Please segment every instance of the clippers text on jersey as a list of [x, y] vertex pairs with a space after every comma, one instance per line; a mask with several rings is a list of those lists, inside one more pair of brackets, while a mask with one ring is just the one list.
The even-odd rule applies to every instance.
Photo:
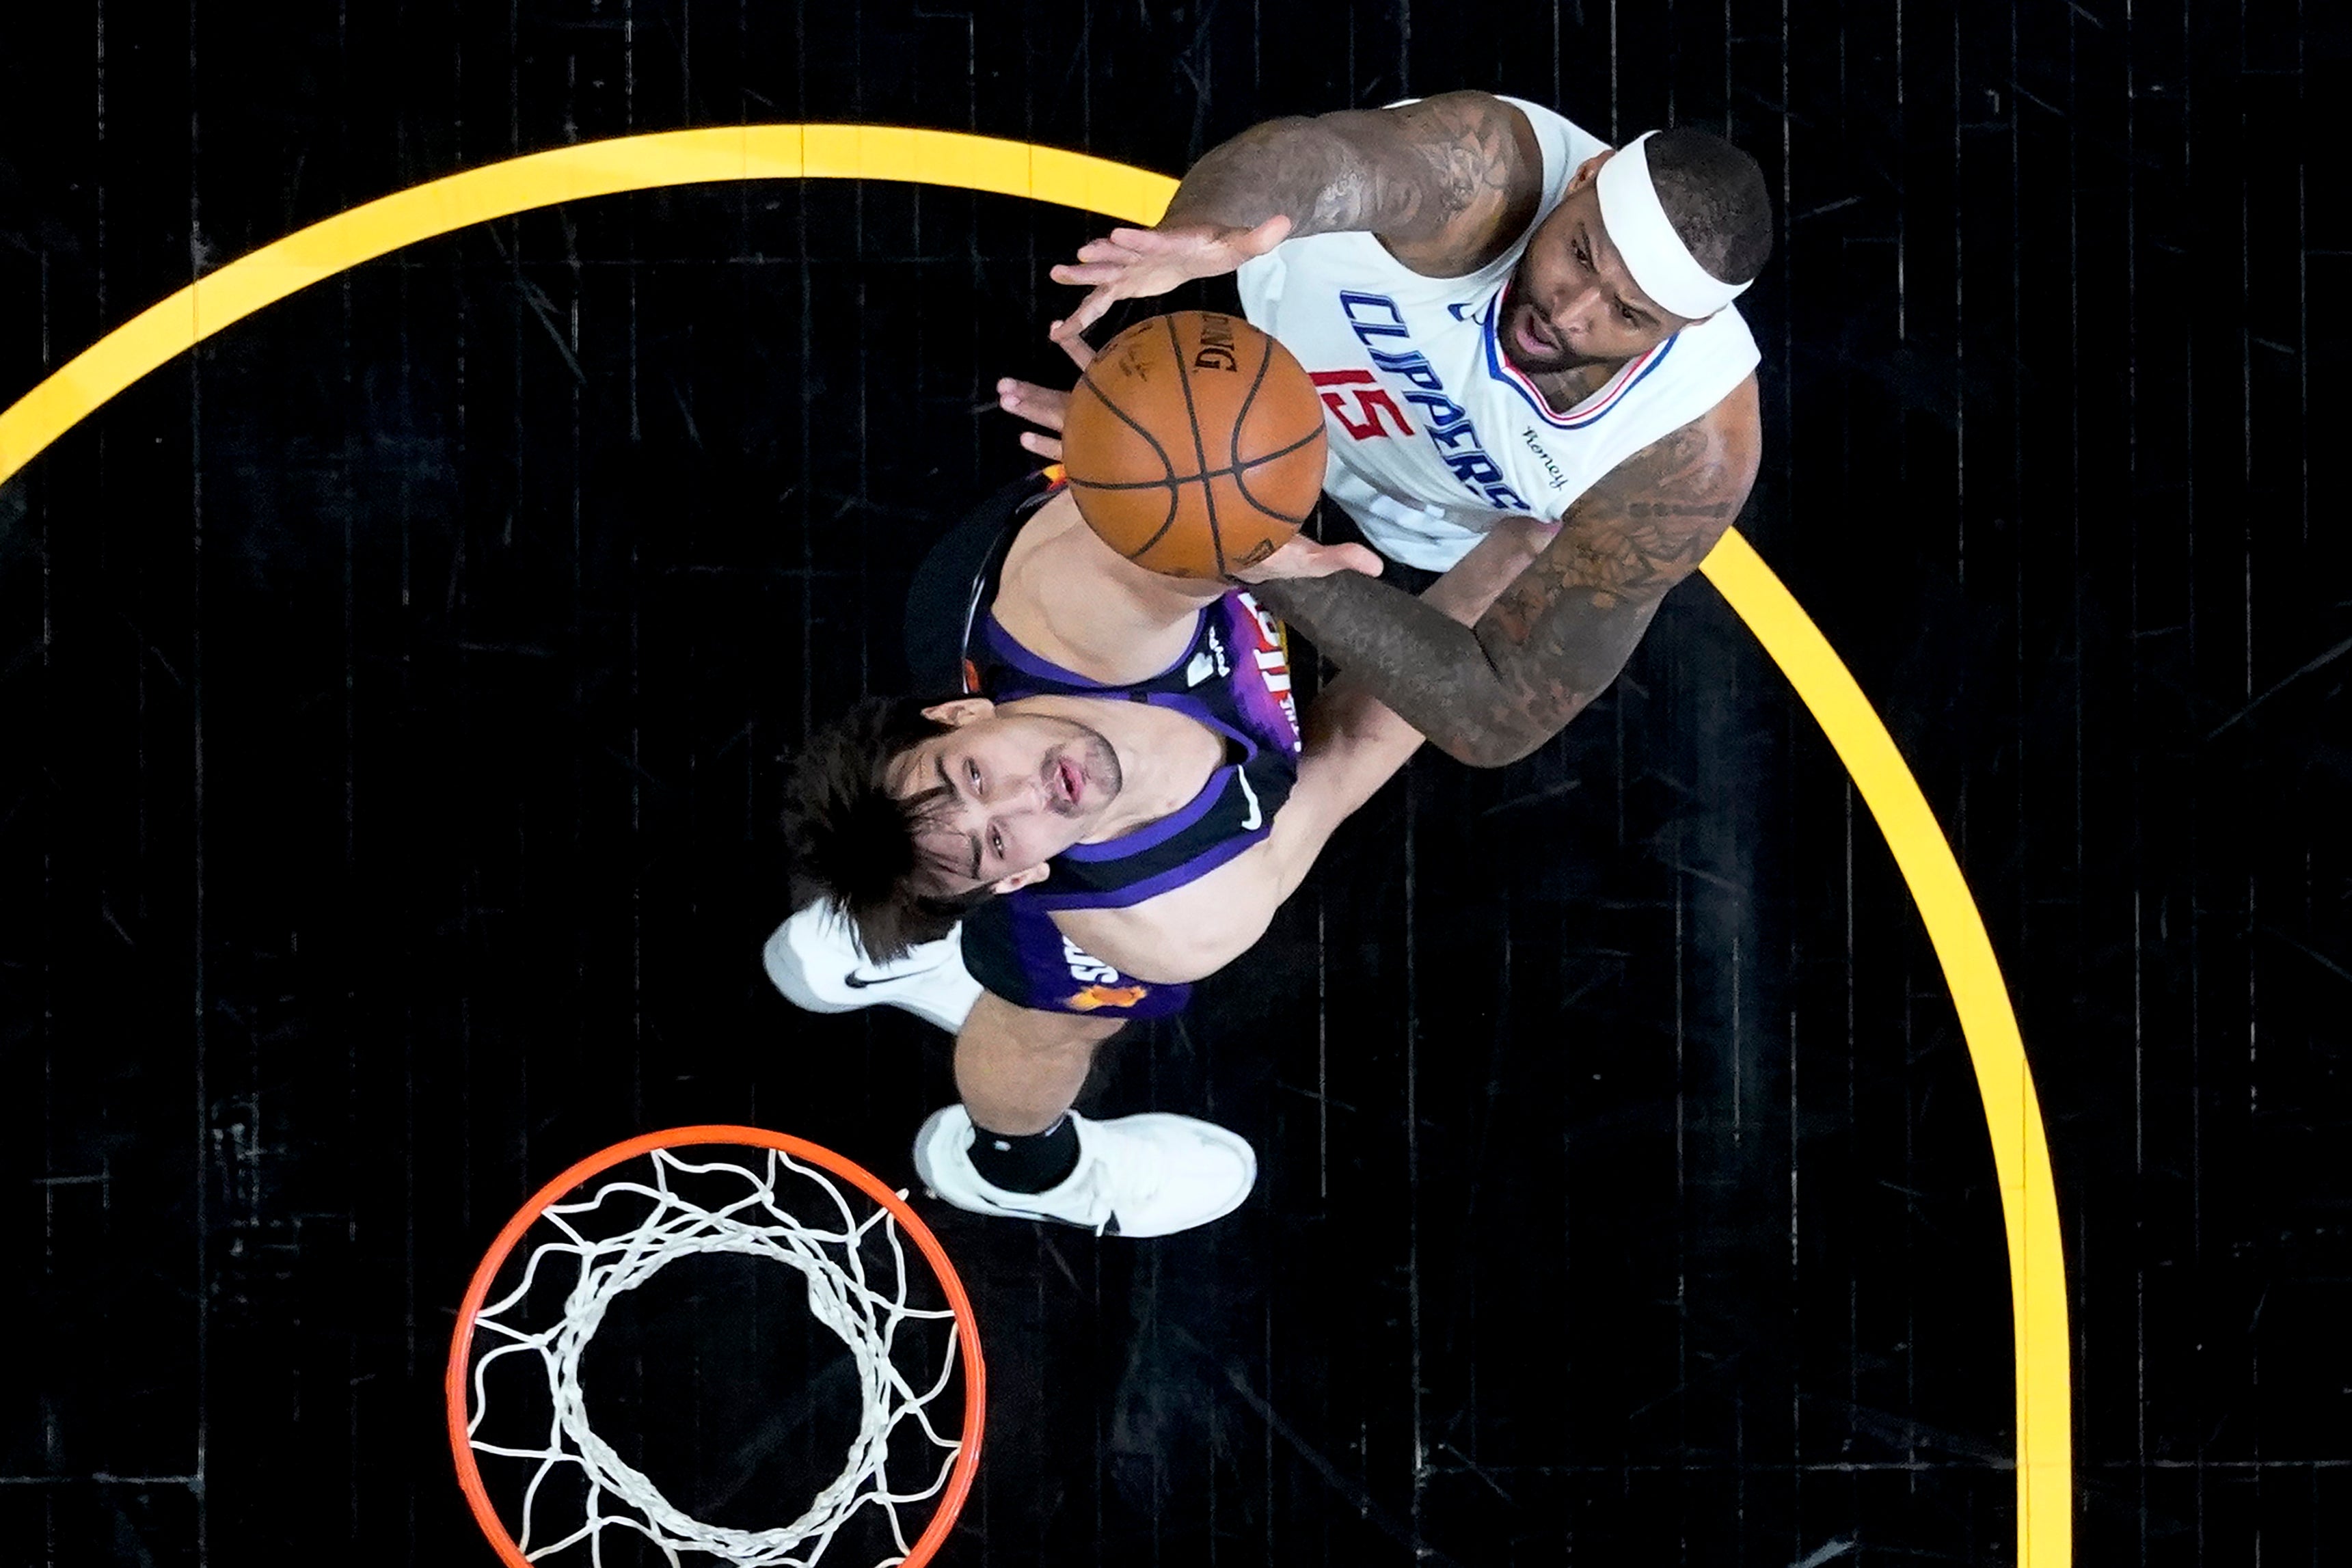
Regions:
[[[1342, 289], [1338, 297], [1346, 319], [1378, 370], [1402, 382], [1404, 400], [1423, 409], [1424, 432], [1453, 475], [1470, 492], [1495, 508], [1532, 513], [1535, 509], [1506, 482], [1502, 468], [1484, 448], [1469, 414], [1448, 396], [1441, 378], [1423, 353], [1409, 347], [1411, 335], [1400, 307], [1388, 296]], [[1342, 415], [1342, 423], [1357, 439], [1387, 435], [1375, 418], [1363, 429]]]

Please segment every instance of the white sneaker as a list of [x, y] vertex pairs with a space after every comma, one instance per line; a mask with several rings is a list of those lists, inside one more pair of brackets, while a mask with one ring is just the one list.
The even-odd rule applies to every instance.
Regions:
[[850, 923], [829, 900], [820, 900], [791, 916], [769, 939], [762, 952], [766, 971], [778, 990], [797, 1006], [816, 1013], [839, 1013], [887, 1003], [915, 1014], [952, 1035], [959, 1033], [982, 989], [962, 963], [959, 926], [943, 939], [921, 945], [894, 963], [870, 963], [858, 948]]
[[957, 1207], [982, 1215], [1056, 1222], [1110, 1235], [1140, 1237], [1163, 1236], [1210, 1223], [1236, 1209], [1255, 1186], [1255, 1152], [1244, 1139], [1214, 1124], [1174, 1114], [1147, 1113], [1096, 1122], [1070, 1112], [1081, 1148], [1078, 1167], [1065, 1182], [1041, 1194], [1008, 1191], [987, 1183], [972, 1166], [969, 1153], [975, 1133], [968, 1112], [960, 1103], [934, 1112], [918, 1134], [913, 1152], [918, 1173], [934, 1195]]

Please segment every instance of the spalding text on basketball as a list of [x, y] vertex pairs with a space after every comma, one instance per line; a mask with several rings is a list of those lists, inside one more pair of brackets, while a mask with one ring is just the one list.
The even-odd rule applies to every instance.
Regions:
[[1200, 346], [1192, 362], [1193, 368], [1234, 372], [1238, 363], [1231, 318], [1204, 311], [1200, 318]]

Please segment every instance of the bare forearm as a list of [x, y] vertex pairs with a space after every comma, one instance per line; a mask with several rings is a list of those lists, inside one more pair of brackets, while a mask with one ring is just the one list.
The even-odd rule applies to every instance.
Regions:
[[[1304, 794], [1319, 803], [1326, 833], [1358, 809], [1409, 761], [1424, 742], [1424, 732], [1382, 699], [1373, 684], [1353, 671], [1342, 673], [1322, 689], [1304, 717], [1300, 780], [1292, 800]], [[1307, 853], [1319, 853], [1319, 838]]]
[[[1355, 672], [1343, 673], [1321, 691], [1306, 714], [1304, 749], [1298, 784], [1276, 823], [1276, 836], [1291, 837], [1281, 857], [1280, 899], [1286, 899], [1303, 879], [1332, 831], [1400, 771], [1424, 742], [1423, 731], [1380, 699], [1374, 684]], [[1540, 549], [1548, 531], [1531, 521], [1500, 525], [1412, 604], [1466, 629], [1478, 620]]]

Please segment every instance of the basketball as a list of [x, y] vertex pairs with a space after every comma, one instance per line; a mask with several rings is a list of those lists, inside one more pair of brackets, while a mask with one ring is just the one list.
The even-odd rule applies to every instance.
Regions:
[[1317, 504], [1326, 467], [1323, 412], [1314, 384], [1288, 350], [1237, 315], [1182, 310], [1130, 326], [1103, 348], [1071, 395], [1063, 437], [1065, 467], [1079, 511], [1096, 533], [1128, 559], [1156, 573], [1217, 580], [1265, 560], [1296, 533]]

